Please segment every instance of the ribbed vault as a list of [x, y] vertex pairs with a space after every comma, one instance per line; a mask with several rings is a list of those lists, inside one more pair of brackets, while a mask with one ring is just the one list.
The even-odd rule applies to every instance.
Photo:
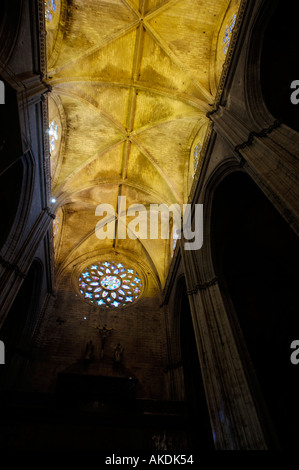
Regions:
[[222, 39], [225, 28], [233, 14], [237, 12], [240, 1], [215, 0], [69, 0], [56, 3], [57, 7], [52, 19], [47, 25], [48, 82], [53, 89], [49, 97], [49, 118], [58, 124], [58, 139], [51, 154], [52, 174], [52, 192], [60, 209], [59, 243], [56, 248], [56, 260], [58, 272], [86, 254], [87, 259], [91, 253], [119, 253], [139, 261], [151, 270], [160, 286], [164, 285], [171, 255], [171, 244], [168, 240], [132, 239], [116, 239], [99, 240], [95, 234], [95, 226], [99, 219], [94, 212], [100, 203], [111, 204], [117, 210], [118, 196], [126, 196], [127, 205], [142, 204], [148, 208], [153, 204], [186, 204], [193, 179], [193, 150], [199, 140], [203, 143], [208, 127], [206, 114], [214, 103], [225, 55], [222, 50]]

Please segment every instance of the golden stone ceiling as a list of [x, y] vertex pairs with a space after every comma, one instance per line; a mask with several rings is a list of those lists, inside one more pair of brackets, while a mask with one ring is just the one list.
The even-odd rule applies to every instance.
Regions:
[[52, 88], [49, 98], [49, 120], [58, 123], [58, 139], [51, 154], [52, 194], [57, 200], [59, 224], [55, 244], [56, 265], [58, 273], [73, 266], [76, 260], [95, 258], [100, 255], [117, 255], [136, 262], [152, 273], [161, 288], [165, 283], [171, 257], [171, 244], [168, 240], [132, 239], [113, 239], [99, 240], [95, 234], [95, 227], [100, 218], [95, 216], [95, 208], [102, 203], [113, 205], [117, 215], [117, 197], [126, 195], [127, 207], [134, 203], [143, 204], [148, 208], [150, 204], [182, 204], [187, 202], [193, 179], [193, 150], [198, 141], [203, 143], [208, 126], [206, 114], [214, 104], [223, 63], [225, 59], [222, 41], [225, 29], [233, 14], [237, 12], [240, 1], [216, 0], [77, 0], [56, 1], [57, 9], [47, 27], [47, 40], [48, 82]]

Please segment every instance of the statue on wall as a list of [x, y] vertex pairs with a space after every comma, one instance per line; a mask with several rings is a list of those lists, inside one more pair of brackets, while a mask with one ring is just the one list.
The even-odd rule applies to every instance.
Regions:
[[85, 365], [89, 365], [89, 364], [92, 360], [94, 356], [94, 346], [92, 342], [92, 340], [90, 340], [86, 345], [84, 354], [83, 358]]
[[119, 342], [114, 351], [114, 356], [113, 358], [115, 363], [119, 364], [121, 362], [124, 351], [124, 347], [123, 349], [120, 344]]
[[109, 336], [111, 336], [112, 331], [115, 330], [115, 329], [111, 327], [107, 327], [107, 324], [103, 325], [105, 326], [98, 325], [97, 327], [94, 327], [99, 330], [99, 333], [102, 339], [101, 356], [102, 359], [104, 356], [104, 351], [106, 340]]
[[169, 436], [168, 436], [166, 431], [164, 429], [163, 433], [157, 434], [152, 436], [152, 441], [153, 439], [155, 449], [158, 450], [168, 450], [172, 449], [172, 438]]

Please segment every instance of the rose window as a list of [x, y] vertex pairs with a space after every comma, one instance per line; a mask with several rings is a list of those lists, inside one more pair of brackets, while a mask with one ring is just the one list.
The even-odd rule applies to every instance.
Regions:
[[141, 278], [134, 268], [126, 266], [122, 263], [118, 263], [105, 261], [101, 263], [92, 265], [83, 271], [79, 279], [79, 289], [82, 296], [88, 301], [101, 307], [113, 308], [126, 306], [131, 304], [139, 298], [143, 288], [143, 283]]

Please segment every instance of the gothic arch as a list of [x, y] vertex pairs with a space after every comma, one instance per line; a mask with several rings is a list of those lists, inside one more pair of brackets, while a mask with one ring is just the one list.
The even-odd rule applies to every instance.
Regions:
[[[262, 4], [250, 33], [248, 50], [244, 75], [246, 104], [252, 119], [260, 128], [269, 126], [275, 119], [294, 130], [299, 131], [298, 114], [296, 106], [292, 105], [290, 98], [291, 94], [291, 82], [297, 78], [295, 67], [298, 46], [297, 23], [297, 17], [295, 7], [292, 16], [282, 0], [267, 1]], [[290, 60], [290, 52], [292, 52], [293, 60]]]
[[[298, 387], [289, 358], [290, 345], [298, 325], [296, 306], [298, 304], [296, 262], [295, 258], [298, 251], [298, 243], [293, 232], [253, 180], [243, 171], [227, 173], [214, 189], [211, 210], [210, 231], [212, 264], [216, 275], [232, 329], [246, 372], [248, 381], [257, 407], [261, 414], [266, 437], [270, 448], [284, 448], [297, 438], [295, 423], [299, 412], [295, 397], [298, 392]], [[294, 427], [286, 423], [291, 421], [291, 415], [294, 415]], [[270, 432], [274, 422], [277, 435]]]
[[21, 22], [23, 7], [23, 1], [21, 0], [18, 1], [18, 7], [16, 7], [15, 3], [8, 0], [3, 0], [0, 4], [0, 55], [1, 59], [0, 68], [0, 74], [9, 61], [13, 52], [18, 39], [18, 36]]
[[0, 246], [1, 254], [7, 259], [13, 256], [15, 248], [22, 235], [30, 210], [32, 195], [34, 180], [34, 161], [30, 152], [17, 160], [4, 172], [0, 175], [1, 185], [1, 193], [2, 191], [1, 200], [7, 203], [1, 205], [1, 210], [5, 212], [0, 216], [3, 221], [3, 225], [4, 229], [1, 234], [0, 241]]

